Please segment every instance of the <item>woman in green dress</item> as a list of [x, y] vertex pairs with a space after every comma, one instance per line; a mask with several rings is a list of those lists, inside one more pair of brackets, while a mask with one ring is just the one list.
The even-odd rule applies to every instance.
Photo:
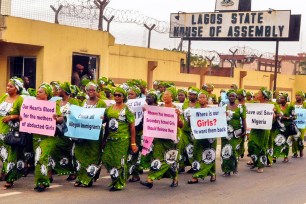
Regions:
[[[151, 168], [148, 175], [146, 181], [141, 181], [140, 183], [145, 186], [149, 188], [153, 188], [153, 181], [156, 180], [167, 177], [172, 179], [172, 183], [171, 183], [170, 187], [178, 187], [178, 159], [179, 151], [177, 145], [173, 140], [169, 139], [164, 139], [154, 138], [153, 145], [153, 160], [151, 164]], [[165, 91], [163, 95], [164, 107], [170, 108], [177, 108], [172, 102], [176, 97], [176, 92], [174, 87], [170, 87]], [[183, 128], [183, 123], [180, 116], [180, 110], [176, 109], [176, 113], [178, 116], [178, 128]], [[178, 135], [180, 132], [178, 129]]]
[[[128, 174], [129, 176], [133, 176], [127, 181], [131, 182], [138, 182], [140, 179], [139, 175], [141, 171], [140, 165], [141, 157], [142, 144], [141, 143], [143, 131], [143, 121], [141, 118], [141, 122], [139, 124], [135, 125], [136, 137], [136, 144], [139, 149], [139, 151], [135, 153], [134, 154], [131, 150], [129, 153], [127, 158]], [[137, 86], [133, 85], [129, 87], [128, 94], [128, 99], [136, 99], [140, 97], [141, 91]]]
[[[248, 152], [252, 159], [252, 162], [249, 162], [248, 165], [252, 165], [250, 169], [258, 168], [257, 171], [259, 173], [263, 173], [263, 169], [266, 164], [267, 166], [267, 160], [268, 144], [270, 136], [270, 130], [252, 129], [250, 133], [249, 139], [248, 142]], [[254, 99], [260, 103], [271, 103], [267, 101], [270, 99], [271, 95], [269, 91], [267, 91], [263, 86], [256, 95], [256, 99]], [[276, 115], [276, 108], [274, 108], [274, 119]]]
[[20, 178], [23, 174], [23, 171], [25, 166], [23, 152], [23, 147], [11, 146], [4, 143], [4, 136], [8, 133], [11, 128], [15, 126], [14, 124], [19, 123], [19, 116], [21, 107], [23, 102], [23, 98], [19, 95], [22, 91], [23, 87], [23, 83], [22, 79], [17, 78], [13, 78], [9, 80], [6, 89], [7, 93], [1, 96], [0, 101], [0, 160], [3, 162], [2, 171], [3, 178], [6, 182], [3, 189], [7, 189], [13, 187], [13, 182]]
[[279, 96], [279, 100], [281, 113], [281, 122], [282, 122], [284, 126], [284, 131], [279, 134], [277, 134], [274, 138], [274, 149], [273, 156], [276, 158], [282, 157], [284, 158], [283, 162], [286, 163], [290, 160], [288, 158], [289, 150], [289, 145], [292, 144], [292, 140], [290, 136], [291, 136], [289, 132], [289, 126], [291, 122], [296, 119], [296, 117], [294, 105], [287, 103], [288, 99], [288, 94], [284, 93]]
[[105, 112], [106, 131], [105, 135], [103, 139], [103, 146], [105, 146], [103, 153], [102, 160], [107, 170], [110, 174], [112, 181], [109, 186], [111, 191], [115, 191], [122, 190], [126, 186], [126, 182], [128, 173], [127, 164], [127, 160], [129, 148], [131, 148], [131, 150], [134, 154], [139, 150], [136, 143], [135, 128], [135, 117], [133, 111], [125, 103], [127, 100], [127, 94], [125, 90], [120, 87], [116, 87], [114, 94], [115, 104], [107, 108]]
[[[245, 106], [246, 100], [246, 95], [247, 95], [245, 90], [243, 89], [239, 89], [235, 92], [237, 93], [237, 98], [239, 106]], [[243, 135], [241, 138], [240, 147], [238, 151], [238, 155], [242, 158], [244, 157], [245, 149], [245, 139], [246, 135]]]
[[[53, 181], [52, 176], [52, 168], [56, 165], [53, 158], [60, 152], [58, 150], [60, 138], [56, 136], [55, 137], [45, 136], [37, 134], [33, 134], [33, 148], [35, 152], [35, 167], [34, 174], [35, 190], [39, 192], [43, 191], [48, 187], [49, 187], [51, 182]], [[44, 82], [37, 91], [36, 100], [42, 100], [46, 101], [51, 99], [52, 95], [52, 86]], [[59, 106], [56, 106], [56, 112], [53, 117], [57, 124], [63, 122], [59, 108]]]
[[[76, 161], [75, 168], [76, 166], [77, 176], [76, 181], [74, 184], [75, 187], [91, 187], [94, 181], [98, 178], [100, 171], [101, 167], [102, 145], [102, 138], [103, 130], [101, 127], [99, 140], [93, 140], [81, 139], [76, 141], [74, 151], [74, 157]], [[83, 101], [82, 107], [87, 108], [106, 108], [106, 105], [104, 101], [97, 97], [97, 91], [98, 87], [94, 82], [89, 82], [85, 88], [88, 98]]]
[[[211, 182], [215, 182], [216, 180], [216, 163], [215, 161], [216, 157], [216, 153], [217, 141], [214, 137], [209, 139], [195, 139], [194, 142], [193, 158], [194, 160], [192, 167], [195, 172], [192, 177], [193, 178], [186, 183], [191, 184], [199, 183], [198, 182], [199, 178], [203, 179], [207, 176], [211, 176], [210, 181]], [[200, 105], [200, 108], [208, 108], [208, 98], [207, 93], [203, 92], [200, 92], [198, 96], [198, 101]]]
[[[179, 143], [180, 156], [179, 167], [179, 171], [180, 173], [185, 172], [185, 168], [186, 166], [190, 166], [193, 162], [193, 144], [194, 138], [191, 130], [190, 123], [190, 110], [193, 108], [199, 108], [200, 106], [198, 102], [197, 98], [199, 91], [197, 88], [191, 87], [188, 91], [188, 100], [185, 100], [185, 101], [182, 107], [184, 118], [184, 125], [181, 132], [182, 132], [181, 135]], [[194, 173], [194, 171], [191, 167], [191, 169], [186, 172], [188, 173]]]
[[[292, 150], [293, 156], [291, 157], [296, 158], [298, 157], [298, 153], [299, 151], [299, 155], [302, 159], [303, 155], [304, 143], [305, 127], [304, 129], [299, 129], [299, 130], [301, 134], [299, 138], [295, 139], [294, 140], [292, 146]], [[294, 103], [295, 109], [306, 109], [306, 103], [304, 100], [304, 93], [301, 91], [297, 91], [295, 97], [296, 97], [296, 101]]]
[[178, 89], [178, 95], [177, 93], [178, 97], [177, 96], [178, 99], [178, 103], [184, 103], [187, 97], [187, 91], [183, 89]]
[[[69, 174], [67, 181], [71, 181], [76, 179], [76, 170], [73, 165], [75, 164], [75, 161], [73, 153], [74, 143], [70, 138], [66, 137], [63, 135], [59, 135], [57, 136], [60, 137], [61, 144], [60, 142], [61, 149], [60, 151], [61, 153], [57, 155], [53, 158], [56, 162], [54, 163], [56, 164], [54, 169], [58, 175], [67, 175]], [[71, 86], [69, 82], [65, 82], [59, 85], [58, 92], [59, 96], [63, 99], [56, 101], [57, 104], [60, 108], [61, 115], [63, 118], [63, 123], [64, 127], [62, 128], [65, 128], [68, 114], [70, 113], [70, 106], [73, 105], [79, 105], [79, 103], [77, 99], [70, 97], [71, 93], [71, 89], [70, 88]]]
[[236, 175], [238, 171], [238, 162], [240, 145], [244, 135], [245, 135], [246, 123], [245, 118], [246, 120], [246, 110], [245, 105], [240, 104], [236, 103], [237, 95], [235, 90], [230, 90], [226, 93], [229, 99], [229, 103], [226, 107], [226, 111], [228, 127], [228, 137], [221, 138], [221, 167], [223, 172], [224, 172], [223, 176], [230, 176], [231, 171]]

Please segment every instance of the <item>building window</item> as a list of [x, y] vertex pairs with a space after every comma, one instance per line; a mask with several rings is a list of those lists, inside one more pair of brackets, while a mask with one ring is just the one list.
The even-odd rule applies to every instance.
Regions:
[[30, 85], [28, 86], [31, 88], [36, 88], [36, 58], [34, 57], [9, 57], [9, 60], [10, 78], [14, 76], [21, 77], [25, 76], [29, 78]]

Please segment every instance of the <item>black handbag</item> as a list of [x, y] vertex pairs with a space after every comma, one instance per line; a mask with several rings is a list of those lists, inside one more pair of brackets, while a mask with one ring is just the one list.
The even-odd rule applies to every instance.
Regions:
[[15, 130], [11, 131], [7, 134], [5, 135], [4, 139], [4, 143], [11, 146], [25, 147], [27, 144], [27, 133], [16, 131], [18, 130]]
[[55, 136], [64, 136], [65, 132], [69, 131], [68, 130], [68, 128], [65, 121], [64, 122], [56, 124], [56, 127]]

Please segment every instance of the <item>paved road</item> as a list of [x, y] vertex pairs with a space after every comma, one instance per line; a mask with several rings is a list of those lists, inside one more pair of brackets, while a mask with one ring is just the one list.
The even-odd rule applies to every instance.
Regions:
[[[228, 178], [221, 177], [221, 175], [219, 159], [217, 163], [217, 180], [214, 184], [209, 182], [209, 178], [194, 185], [189, 185], [185, 182], [192, 176], [188, 174], [180, 174], [179, 179], [179, 187], [174, 189], [168, 187], [172, 180], [166, 179], [154, 182], [154, 186], [151, 190], [146, 188], [137, 183], [128, 183], [127, 188], [119, 192], [109, 192], [107, 186], [110, 181], [106, 174], [105, 170], [102, 171], [102, 177], [96, 182], [92, 188], [77, 188], [73, 187], [73, 182], [67, 182], [63, 176], [59, 177], [55, 176], [55, 181], [49, 189], [42, 193], [38, 193], [33, 190], [33, 174], [28, 175], [28, 177], [23, 178], [16, 182], [14, 188], [9, 190], [4, 190], [0, 189], [0, 203], [21, 203], [25, 204], [32, 203], [87, 203], [143, 203], [147, 204], [154, 203], [222, 203], [240, 203], [261, 204], [265, 203], [290, 204], [301, 204], [306, 203], [306, 158], [290, 159], [290, 162], [286, 164], [279, 161], [270, 168], [265, 168], [264, 173], [260, 174], [255, 171], [249, 169], [246, 165], [248, 158], [242, 158], [239, 164], [239, 173]], [[146, 178], [146, 173], [141, 176], [142, 180]]]

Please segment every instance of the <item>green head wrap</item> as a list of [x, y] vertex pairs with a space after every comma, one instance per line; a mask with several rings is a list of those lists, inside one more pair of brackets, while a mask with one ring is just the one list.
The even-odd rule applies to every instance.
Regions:
[[124, 83], [119, 86], [120, 87], [122, 88], [126, 91], [128, 91], [129, 87], [130, 86], [126, 83]]
[[108, 86], [103, 87], [103, 91], [107, 91], [111, 93], [114, 93], [114, 88], [110, 85], [106, 85]]
[[70, 90], [71, 84], [69, 82], [65, 82], [61, 84], [60, 83], [60, 88], [66, 92], [68, 96], [69, 95], [71, 94], [71, 88]]
[[231, 95], [229, 94], [233, 94], [237, 95], [236, 90], [232, 89], [231, 89], [227, 91], [227, 96]]
[[121, 87], [117, 87], [114, 91], [115, 94], [117, 92], [123, 94], [124, 99], [124, 103], [127, 102], [127, 92], [125, 91], [126, 90]]
[[184, 97], [187, 97], [187, 91], [184, 89], [178, 89], [177, 94], [182, 93], [186, 96]]
[[82, 97], [86, 98], [86, 93], [85, 93], [81, 91], [79, 93], [78, 91], [77, 97]]
[[71, 85], [70, 88], [72, 97], [76, 97], [78, 93], [79, 91], [80, 93], [80, 89], [75, 85]]
[[176, 88], [174, 87], [170, 87], [165, 90], [168, 91], [171, 93], [173, 101], [175, 101], [177, 97], [177, 95]]
[[81, 85], [86, 87], [86, 85], [90, 82], [91, 82], [89, 79], [85, 78], [81, 80]]
[[98, 86], [97, 84], [93, 82], [89, 82], [89, 84], [88, 82], [85, 88], [86, 91], [88, 91], [90, 87], [91, 86], [92, 86], [96, 89], [94, 90], [97, 90]]
[[288, 93], [280, 93], [280, 97], [283, 96], [286, 100], [288, 103], [289, 99]]
[[195, 94], [197, 95], [198, 94], [200, 90], [198, 88], [194, 87], [190, 87], [188, 90], [188, 93]]
[[208, 92], [204, 90], [200, 90], [198, 94], [198, 97], [202, 94], [206, 95], [207, 99], [208, 97]]
[[153, 85], [159, 85], [160, 83], [160, 81], [156, 80], [153, 82]]
[[48, 100], [52, 98], [53, 94], [53, 89], [51, 85], [47, 83], [42, 83], [44, 84], [41, 84], [39, 88], [40, 88], [44, 89], [45, 93], [46, 93]]
[[211, 88], [213, 90], [214, 89], [214, 85], [212, 84], [207, 84], [207, 88]]
[[246, 91], [243, 89], [239, 89], [236, 91], [237, 95], [241, 95], [245, 97], [246, 97]]
[[271, 97], [271, 92], [269, 92], [265, 87], [261, 87], [263, 88], [260, 88], [260, 90], [265, 98], [269, 99], [270, 95]]
[[17, 90], [17, 94], [18, 93], [20, 94], [24, 88], [24, 84], [22, 79], [17, 77], [12, 77], [9, 81], [14, 85]]
[[147, 82], [143, 80], [140, 80], [140, 87], [147, 87]]
[[249, 91], [246, 93], [246, 96], [253, 96], [253, 93]]
[[36, 90], [33, 88], [28, 88], [27, 90], [30, 96], [36, 97]]
[[51, 86], [56, 88], [58, 90], [60, 87], [60, 82], [58, 81], [52, 81], [50, 84]]
[[147, 95], [153, 96], [151, 97], [154, 99], [154, 103], [157, 104], [158, 99], [158, 95], [156, 94], [155, 90], [153, 91], [149, 91]]
[[305, 96], [305, 95], [303, 91], [298, 91], [297, 90], [296, 95], [300, 95], [303, 99]]
[[100, 79], [99, 77], [97, 84], [98, 82], [99, 87], [101, 85], [107, 85], [108, 79], [106, 77], [102, 77]]
[[141, 91], [137, 86], [133, 85], [135, 86], [130, 86], [129, 90], [131, 90], [135, 92], [137, 97], [139, 97], [140, 93], [141, 95]]
[[109, 85], [113, 87], [115, 87], [115, 85], [112, 79], [109, 79], [107, 83], [107, 85]]
[[237, 90], [238, 88], [239, 87], [235, 84], [232, 84], [231, 87], [231, 89]]

